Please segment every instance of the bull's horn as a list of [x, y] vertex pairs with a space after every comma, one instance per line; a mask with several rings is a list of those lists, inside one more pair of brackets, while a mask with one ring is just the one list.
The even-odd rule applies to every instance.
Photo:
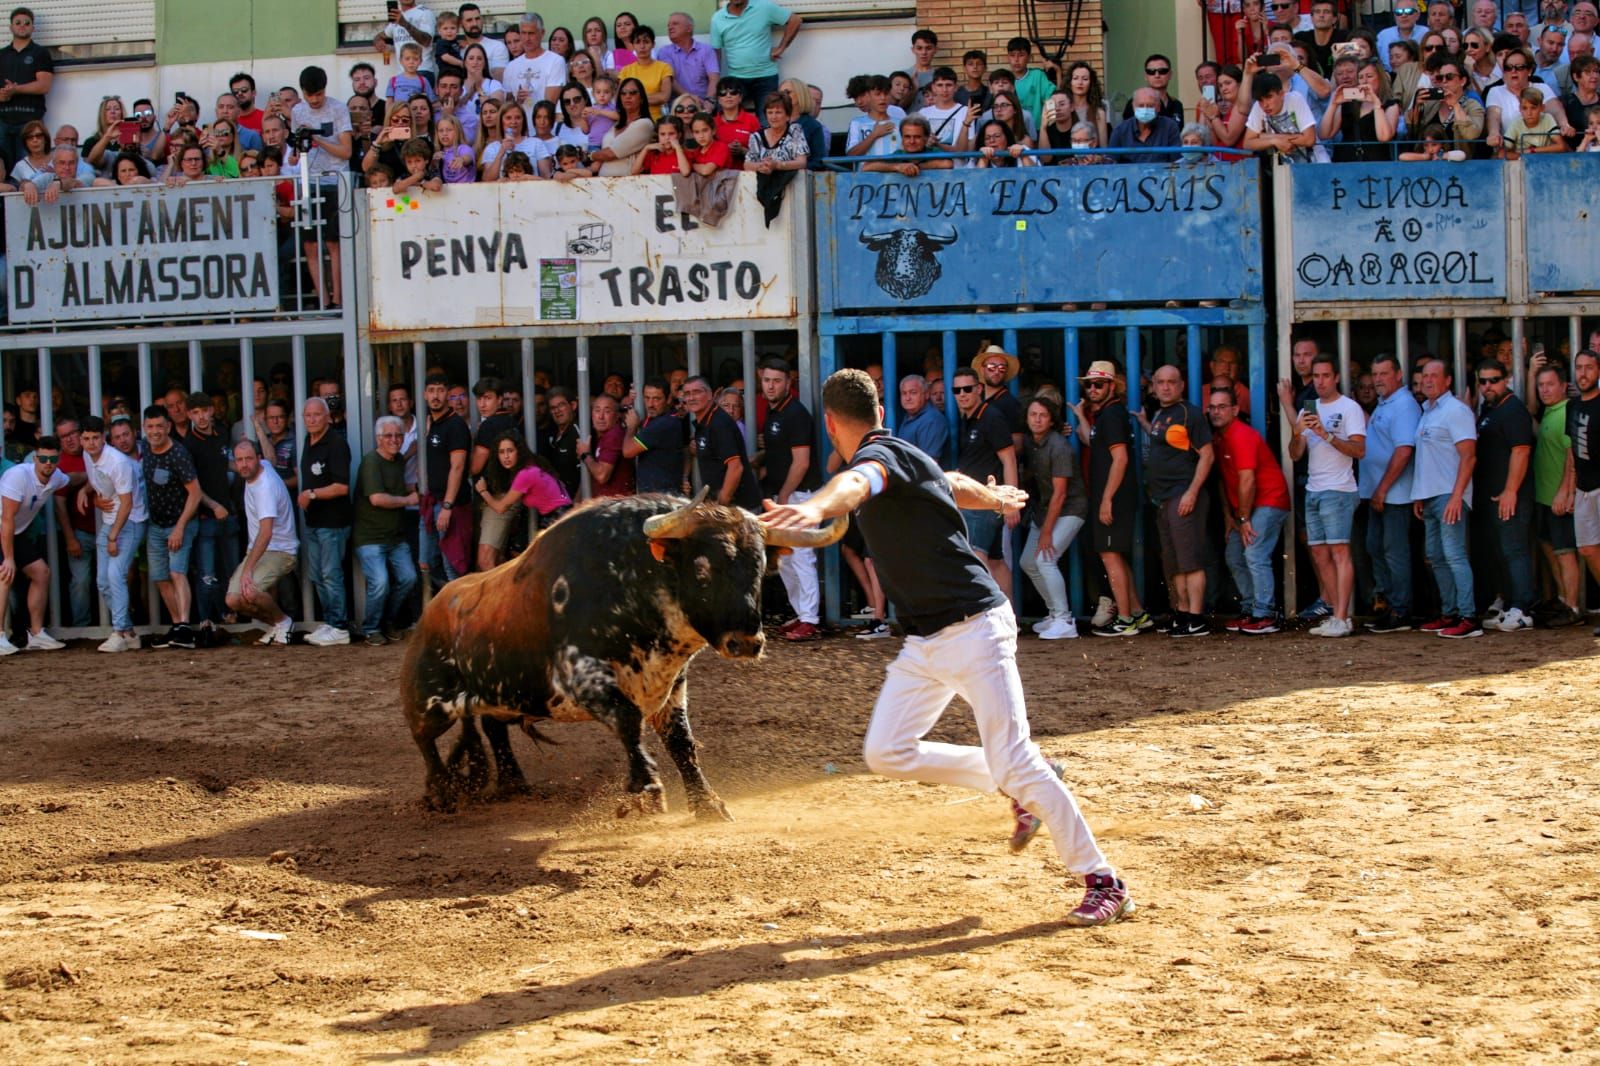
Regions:
[[825, 526], [813, 529], [774, 528], [762, 525], [765, 543], [770, 546], [803, 549], [823, 548], [835, 544], [845, 535], [849, 525], [848, 515], [841, 515]]
[[710, 486], [703, 486], [695, 498], [683, 506], [665, 514], [653, 516], [645, 520], [643, 530], [646, 536], [651, 539], [679, 539], [688, 535], [692, 530], [696, 521], [694, 509], [705, 500]]

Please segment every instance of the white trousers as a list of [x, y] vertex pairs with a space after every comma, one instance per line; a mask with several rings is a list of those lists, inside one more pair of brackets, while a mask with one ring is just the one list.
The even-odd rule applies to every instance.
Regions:
[[[800, 620], [816, 626], [820, 619], [820, 590], [814, 549], [798, 548], [779, 558], [778, 570], [791, 606]], [[797, 490], [790, 495], [789, 503], [794, 504], [802, 503], [812, 497], [812, 493]]]
[[[946, 628], [929, 638], [907, 637], [899, 657], [890, 665], [866, 735], [865, 757], [870, 770], [885, 776], [959, 786], [985, 792], [1001, 790], [1044, 821], [1062, 861], [1073, 874], [1113, 873], [1067, 787], [1057, 778], [1031, 739], [1022, 686], [1015, 662], [1017, 627], [1008, 603]], [[954, 694], [970, 703], [983, 746], [977, 747], [925, 742], [922, 738], [938, 723]]]

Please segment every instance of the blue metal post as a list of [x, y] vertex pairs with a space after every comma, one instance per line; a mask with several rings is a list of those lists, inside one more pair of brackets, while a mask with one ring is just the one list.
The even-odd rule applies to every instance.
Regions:
[[1187, 377], [1188, 381], [1189, 403], [1203, 407], [1204, 387], [1209, 381], [1202, 382], [1201, 328], [1197, 325], [1193, 323], [1187, 327], [1186, 333]]
[[[841, 594], [841, 570], [839, 550], [836, 544], [823, 551], [824, 571], [823, 591], [824, 605], [824, 616], [829, 623], [836, 625], [840, 618]], [[836, 370], [836, 359], [835, 336], [824, 333], [819, 336], [818, 359], [819, 378], [824, 381]], [[832, 451], [831, 443], [824, 432], [821, 441], [821, 460], [825, 471]], [[820, 399], [816, 416], [821, 421]]]
[[[1065, 395], [1069, 404], [1077, 404], [1081, 391], [1078, 377], [1081, 372], [1079, 365], [1079, 330], [1075, 327], [1069, 327], [1063, 330], [1063, 356]], [[1085, 564], [1083, 542], [1081, 538], [1075, 540], [1069, 552], [1069, 583], [1070, 601], [1081, 612], [1085, 606], [1084, 595], [1084, 574]], [[1079, 456], [1078, 475], [1087, 484], [1085, 461], [1087, 450], [1080, 448], [1075, 431], [1075, 420], [1068, 412], [1067, 419], [1073, 424], [1074, 432], [1069, 438], [1069, 444]]]
[[[1020, 359], [1020, 353], [1018, 349], [1017, 329], [1005, 329], [1003, 333], [1002, 346], [1005, 351]], [[1009, 384], [1009, 388], [1014, 397], [1020, 395], [1020, 373], [1017, 377], [1012, 379]], [[1020, 455], [1017, 461], [1021, 461]]]
[[1266, 358], [1266, 334], [1264, 324], [1252, 324], [1247, 329], [1247, 351], [1248, 381], [1255, 428], [1264, 434], [1268, 431], [1267, 410], [1268, 383], [1269, 371]]
[[1143, 444], [1139, 421], [1134, 415], [1135, 408], [1143, 405], [1140, 327], [1129, 326], [1124, 328], [1125, 342], [1125, 374], [1127, 386], [1127, 400], [1134, 443], [1130, 458], [1130, 468], [1133, 473], [1137, 499], [1135, 519], [1133, 569], [1136, 594], [1141, 603], [1145, 603], [1144, 556], [1144, 519], [1141, 451]]
[[883, 401], [885, 426], [892, 432], [897, 431], [899, 419], [898, 396], [897, 334], [887, 331], [882, 334], [881, 360], [884, 384], [884, 397]]
[[955, 443], [959, 438], [959, 413], [953, 391], [953, 380], [957, 367], [956, 344], [958, 335], [953, 331], [944, 331], [942, 335], [942, 348], [946, 401], [946, 408], [945, 412], [949, 428], [949, 443], [946, 456], [938, 457], [941, 463], [953, 463], [953, 457], [960, 452]]

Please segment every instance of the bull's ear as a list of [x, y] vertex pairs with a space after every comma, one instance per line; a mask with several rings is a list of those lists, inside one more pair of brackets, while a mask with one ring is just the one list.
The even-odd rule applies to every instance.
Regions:
[[668, 545], [665, 541], [657, 540], [651, 540], [649, 544], [651, 553], [658, 563], [665, 563], [668, 549]]
[[789, 548], [783, 547], [774, 549], [770, 554], [780, 558], [793, 555], [793, 550]]

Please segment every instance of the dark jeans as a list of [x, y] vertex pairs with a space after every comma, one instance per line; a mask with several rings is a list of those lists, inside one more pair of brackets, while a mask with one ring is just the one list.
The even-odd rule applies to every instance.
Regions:
[[743, 90], [745, 105], [753, 110], [761, 121], [762, 125], [766, 124], [762, 103], [765, 96], [778, 91], [781, 81], [778, 75], [753, 78], [724, 77], [719, 84], [731, 82], [739, 84]]
[[1498, 510], [1499, 504], [1485, 495], [1479, 504], [1483, 511], [1475, 513], [1480, 539], [1491, 554], [1494, 564], [1491, 569], [1494, 579], [1483, 582], [1480, 597], [1492, 600], [1495, 591], [1504, 601], [1506, 609], [1516, 608], [1527, 614], [1531, 612], [1535, 596], [1532, 559], [1532, 502], [1524, 505], [1520, 502], [1515, 514], [1508, 520], [1500, 520]]
[[1411, 537], [1414, 518], [1411, 504], [1387, 503], [1381, 512], [1372, 510], [1369, 503], [1366, 530], [1366, 549], [1371, 565], [1375, 592], [1381, 596], [1396, 615], [1409, 616], [1412, 611], [1412, 564]]
[[193, 568], [197, 582], [195, 593], [195, 616], [198, 621], [220, 624], [226, 611], [225, 597], [228, 582], [241, 560], [238, 517], [231, 513], [222, 521], [209, 514], [199, 515], [197, 539], [195, 545], [196, 562]]
[[26, 157], [26, 150], [20, 139], [21, 130], [26, 123], [13, 123], [5, 121], [0, 121], [0, 153], [9, 165], [13, 164], [18, 160]]

